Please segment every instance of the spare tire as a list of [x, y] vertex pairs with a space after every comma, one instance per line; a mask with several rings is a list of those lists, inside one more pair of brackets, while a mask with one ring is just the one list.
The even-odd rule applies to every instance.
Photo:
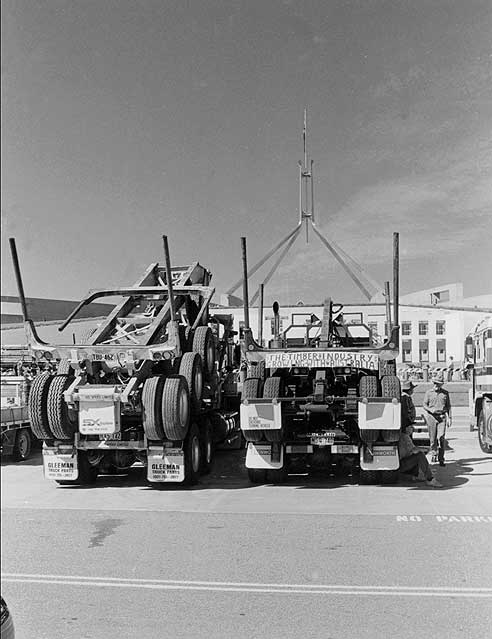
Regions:
[[[401, 387], [399, 378], [395, 375], [386, 375], [381, 379], [382, 395], [384, 397], [388, 397], [400, 400], [401, 396]], [[381, 429], [381, 435], [384, 441], [389, 442], [395, 442], [399, 440], [400, 430]]]
[[49, 428], [48, 417], [48, 393], [50, 384], [54, 378], [48, 373], [44, 373], [35, 377], [31, 386], [28, 399], [28, 412], [31, 425], [31, 429], [33, 433], [37, 438], [42, 440], [47, 439], [53, 439], [53, 434]]
[[47, 398], [47, 410], [49, 427], [55, 438], [62, 440], [72, 440], [77, 427], [77, 411], [69, 408], [64, 398], [64, 393], [74, 381], [74, 377], [65, 374], [59, 375], [54, 376], [50, 385]]

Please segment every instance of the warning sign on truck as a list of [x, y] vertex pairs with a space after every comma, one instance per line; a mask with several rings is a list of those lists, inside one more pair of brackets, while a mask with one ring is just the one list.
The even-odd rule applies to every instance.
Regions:
[[185, 478], [184, 453], [181, 449], [162, 449], [149, 450], [148, 455], [148, 469], [147, 476], [149, 481], [154, 482], [182, 482]]
[[272, 353], [265, 354], [265, 366], [268, 368], [288, 368], [292, 367], [321, 368], [347, 367], [374, 370], [378, 369], [379, 358], [377, 354], [371, 353], [317, 350], [319, 351], [299, 351]]

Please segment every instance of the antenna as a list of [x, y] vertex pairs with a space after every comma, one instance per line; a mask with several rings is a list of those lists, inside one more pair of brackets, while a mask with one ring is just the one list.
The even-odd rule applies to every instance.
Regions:
[[[309, 225], [325, 247], [345, 270], [367, 299], [372, 299], [375, 294], [383, 291], [383, 287], [369, 276], [359, 264], [330, 238], [330, 242], [320, 231], [315, 224], [314, 207], [314, 187], [313, 170], [314, 162], [309, 157], [307, 140], [308, 136], [308, 121], [307, 110], [305, 107], [304, 112], [302, 137], [303, 141], [303, 161], [298, 161], [299, 179], [299, 220], [297, 225], [294, 229], [269, 251], [246, 273], [246, 277], [250, 277], [279, 251], [283, 249], [270, 270], [262, 282], [263, 286], [270, 280], [289, 251], [300, 232], [304, 222], [306, 230], [306, 242], [309, 243]], [[243, 279], [241, 279], [227, 290], [227, 295], [232, 295], [239, 287]], [[257, 291], [252, 298], [250, 303], [254, 303], [261, 293], [261, 284]]]
[[304, 109], [303, 134], [303, 150], [304, 154], [303, 163], [299, 162], [300, 177], [299, 180], [299, 195], [300, 217], [300, 224], [305, 220], [306, 238], [306, 242], [309, 243], [309, 220], [314, 221], [314, 213], [313, 209], [314, 195], [314, 188], [312, 176], [313, 160], [309, 161], [307, 145], [307, 109]]

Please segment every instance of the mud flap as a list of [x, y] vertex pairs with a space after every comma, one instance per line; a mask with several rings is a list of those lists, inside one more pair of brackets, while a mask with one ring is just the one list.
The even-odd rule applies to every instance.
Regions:
[[182, 448], [149, 447], [147, 455], [147, 478], [149, 482], [183, 482], [185, 478], [185, 465], [184, 452]]
[[280, 443], [257, 443], [249, 442], [246, 455], [246, 468], [256, 469], [279, 470], [283, 468], [284, 460], [284, 446]]
[[382, 470], [397, 470], [399, 467], [398, 445], [374, 445], [372, 446], [363, 446], [360, 451], [360, 466], [362, 470], [371, 470], [375, 471]]
[[77, 480], [79, 476], [78, 459], [77, 449], [75, 447], [53, 448], [44, 446], [42, 451], [43, 457], [43, 464], [44, 478], [57, 481], [73, 481]]
[[240, 422], [242, 430], [280, 430], [282, 426], [281, 405], [276, 399], [256, 399], [251, 400], [245, 399], [240, 407]]

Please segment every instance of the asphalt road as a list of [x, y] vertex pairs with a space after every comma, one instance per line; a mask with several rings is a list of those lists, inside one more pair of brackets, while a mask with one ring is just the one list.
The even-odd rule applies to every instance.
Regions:
[[193, 489], [154, 490], [146, 486], [141, 472], [135, 468], [128, 477], [100, 477], [95, 488], [64, 488], [43, 479], [40, 455], [22, 465], [2, 461], [2, 591], [13, 613], [18, 639], [68, 638], [117, 639], [133, 638], [318, 638], [322, 639], [446, 637], [484, 639], [492, 634], [492, 458], [479, 451], [476, 433], [468, 433], [465, 417], [455, 417], [446, 468], [435, 468], [444, 489], [433, 489], [403, 480], [396, 486], [358, 486], [355, 482], [292, 476], [285, 486], [250, 486], [241, 463], [242, 452], [219, 453], [213, 473]]

